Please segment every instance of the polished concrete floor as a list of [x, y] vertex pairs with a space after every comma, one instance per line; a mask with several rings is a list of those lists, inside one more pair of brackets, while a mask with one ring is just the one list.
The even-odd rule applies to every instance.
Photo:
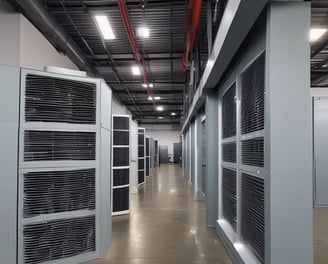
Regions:
[[328, 208], [315, 208], [314, 211], [314, 264], [327, 264], [328, 262]]
[[203, 201], [194, 201], [193, 188], [184, 181], [181, 168], [175, 165], [163, 165], [154, 171], [154, 175], [148, 178], [146, 184], [139, 188], [139, 194], [131, 195], [131, 214], [124, 216], [117, 216], [113, 217], [113, 241], [109, 251], [105, 258], [106, 259], [89, 262], [89, 264], [231, 264], [229, 257], [217, 236], [214, 229], [206, 227], [205, 218], [205, 207]]

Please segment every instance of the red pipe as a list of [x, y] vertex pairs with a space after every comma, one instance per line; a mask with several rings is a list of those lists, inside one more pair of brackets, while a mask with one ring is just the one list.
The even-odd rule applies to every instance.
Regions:
[[200, 16], [202, 5], [202, 0], [189, 0], [189, 1], [186, 14], [185, 23], [185, 51], [183, 55], [183, 72], [187, 72], [186, 71], [190, 66], [189, 57], [189, 53], [193, 50], [197, 32], [200, 22]]
[[140, 52], [137, 46], [137, 44], [135, 36], [130, 20], [127, 7], [125, 1], [126, 0], [118, 0], [118, 4], [125, 29], [128, 36], [128, 39], [136, 60], [138, 62], [142, 69], [142, 73], [144, 81], [144, 82], [147, 86], [147, 91], [149, 96], [152, 97], [152, 89], [150, 88], [148, 74], [146, 67], [143, 61], [142, 62], [142, 57]]

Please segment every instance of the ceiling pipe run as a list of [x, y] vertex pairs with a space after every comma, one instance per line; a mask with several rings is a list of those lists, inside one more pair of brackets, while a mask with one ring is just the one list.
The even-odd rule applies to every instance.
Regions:
[[197, 31], [199, 27], [200, 21], [200, 17], [202, 6], [202, 0], [189, 0], [189, 1], [186, 13], [185, 22], [185, 51], [183, 55], [183, 72], [186, 72], [187, 70], [190, 66], [191, 65], [189, 61], [189, 55], [193, 50], [196, 38]]
[[[142, 69], [142, 72], [145, 85], [146, 84], [149, 97], [153, 98], [153, 95], [152, 90], [150, 86], [147, 69], [146, 70], [146, 66], [143, 61], [142, 58], [141, 54], [137, 46], [137, 44], [134, 32], [132, 28], [132, 27], [129, 16], [128, 11], [125, 0], [118, 0], [118, 3], [121, 15], [126, 32], [127, 33], [129, 42], [135, 58], [137, 62], [138, 62]], [[154, 100], [153, 103], [154, 105]]]
[[48, 39], [58, 50], [68, 56], [77, 67], [81, 70], [97, 74], [96, 69], [92, 65], [85, 57], [82, 51], [75, 43], [65, 32], [64, 30], [47, 11], [39, 0], [30, 1], [22, 0], [10, 0], [8, 1], [17, 7], [22, 13], [26, 15], [29, 19]]

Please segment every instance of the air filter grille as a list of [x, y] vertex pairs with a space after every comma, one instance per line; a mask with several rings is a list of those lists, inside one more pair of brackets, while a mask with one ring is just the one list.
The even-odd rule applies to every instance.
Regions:
[[236, 163], [236, 143], [227, 143], [222, 145], [222, 160], [226, 162]]
[[127, 147], [113, 147], [113, 166], [116, 167], [125, 166], [129, 166], [129, 148]]
[[87, 209], [91, 210], [95, 209], [95, 169], [85, 169], [87, 170], [63, 171], [55, 171], [29, 172], [24, 174], [24, 217], [30, 217], [42, 214], [46, 214]]
[[121, 188], [113, 189], [113, 200], [116, 202], [113, 202], [113, 212], [115, 212], [129, 210], [129, 187], [123, 187], [125, 188]]
[[139, 172], [138, 170], [138, 184], [143, 183], [145, 180], [145, 176], [144, 178], [145, 174], [144, 176], [145, 173], [144, 170], [140, 170]]
[[28, 74], [26, 77], [25, 98], [25, 120], [31, 122], [58, 122], [67, 123], [90, 124], [96, 124], [96, 84], [70, 80], [51, 77]]
[[264, 225], [265, 221], [264, 216], [264, 180], [244, 173], [242, 173], [242, 212], [241, 223], [242, 237], [245, 242], [250, 244], [258, 258], [264, 263], [264, 248], [265, 244], [264, 239]]
[[261, 167], [265, 166], [264, 165], [264, 138], [255, 138], [257, 139], [245, 140], [247, 141], [242, 141], [241, 146], [242, 164], [247, 165]]
[[231, 137], [236, 135], [236, 105], [235, 100], [236, 90], [236, 86], [235, 84], [231, 87], [230, 87], [228, 91], [224, 94], [222, 102], [222, 124], [223, 138]]
[[52, 131], [46, 131], [26, 130], [24, 133], [24, 161], [45, 161], [68, 160], [95, 160], [96, 136], [96, 132], [74, 132]]
[[114, 116], [113, 119], [113, 129], [116, 130], [129, 130], [129, 119], [128, 117], [118, 116]]
[[138, 145], [144, 145], [144, 134], [139, 134], [138, 137]]
[[96, 226], [95, 225], [95, 216], [90, 216], [86, 217], [69, 219], [65, 219], [26, 225], [23, 232], [24, 238], [24, 263], [29, 264], [35, 264], [75, 256], [84, 253], [95, 251], [96, 244], [95, 239]]
[[149, 138], [146, 138], [146, 156], [149, 156], [150, 155], [149, 150]]
[[139, 146], [138, 149], [138, 157], [142, 158], [143, 157], [144, 158], [145, 157], [144, 150], [144, 146]]
[[150, 162], [150, 158], [148, 157], [146, 157], [146, 176], [149, 176], [149, 170]]
[[113, 145], [129, 145], [129, 131], [113, 131]]
[[234, 229], [236, 228], [237, 219], [236, 214], [237, 199], [236, 196], [236, 171], [233, 171], [229, 169], [223, 168], [222, 171], [222, 203], [223, 215], [225, 219], [229, 222]]
[[129, 184], [129, 169], [114, 169], [113, 172], [113, 186], [120, 186]]
[[265, 129], [264, 128], [264, 78], [265, 58], [263, 54], [262, 56], [257, 59], [241, 76], [241, 133], [245, 134]]

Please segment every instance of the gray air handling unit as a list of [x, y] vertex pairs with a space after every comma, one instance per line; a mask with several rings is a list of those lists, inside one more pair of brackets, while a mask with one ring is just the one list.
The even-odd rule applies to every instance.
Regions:
[[111, 90], [102, 80], [5, 66], [0, 66], [1, 105], [0, 124], [2, 136], [0, 140], [2, 154], [1, 163], [2, 175], [0, 207], [2, 214], [0, 229], [1, 242], [0, 253], [2, 263], [34, 264], [43, 263], [77, 263], [103, 257], [107, 251], [111, 240], [110, 177]]
[[146, 143], [145, 136], [145, 128], [138, 128], [138, 185], [144, 184], [146, 179], [146, 155], [145, 147]]
[[118, 215], [125, 214], [129, 213], [130, 186], [130, 123], [129, 125], [130, 119], [128, 115], [113, 115], [113, 128], [112, 151], [112, 193], [113, 197], [112, 202], [112, 209], [113, 215]]

